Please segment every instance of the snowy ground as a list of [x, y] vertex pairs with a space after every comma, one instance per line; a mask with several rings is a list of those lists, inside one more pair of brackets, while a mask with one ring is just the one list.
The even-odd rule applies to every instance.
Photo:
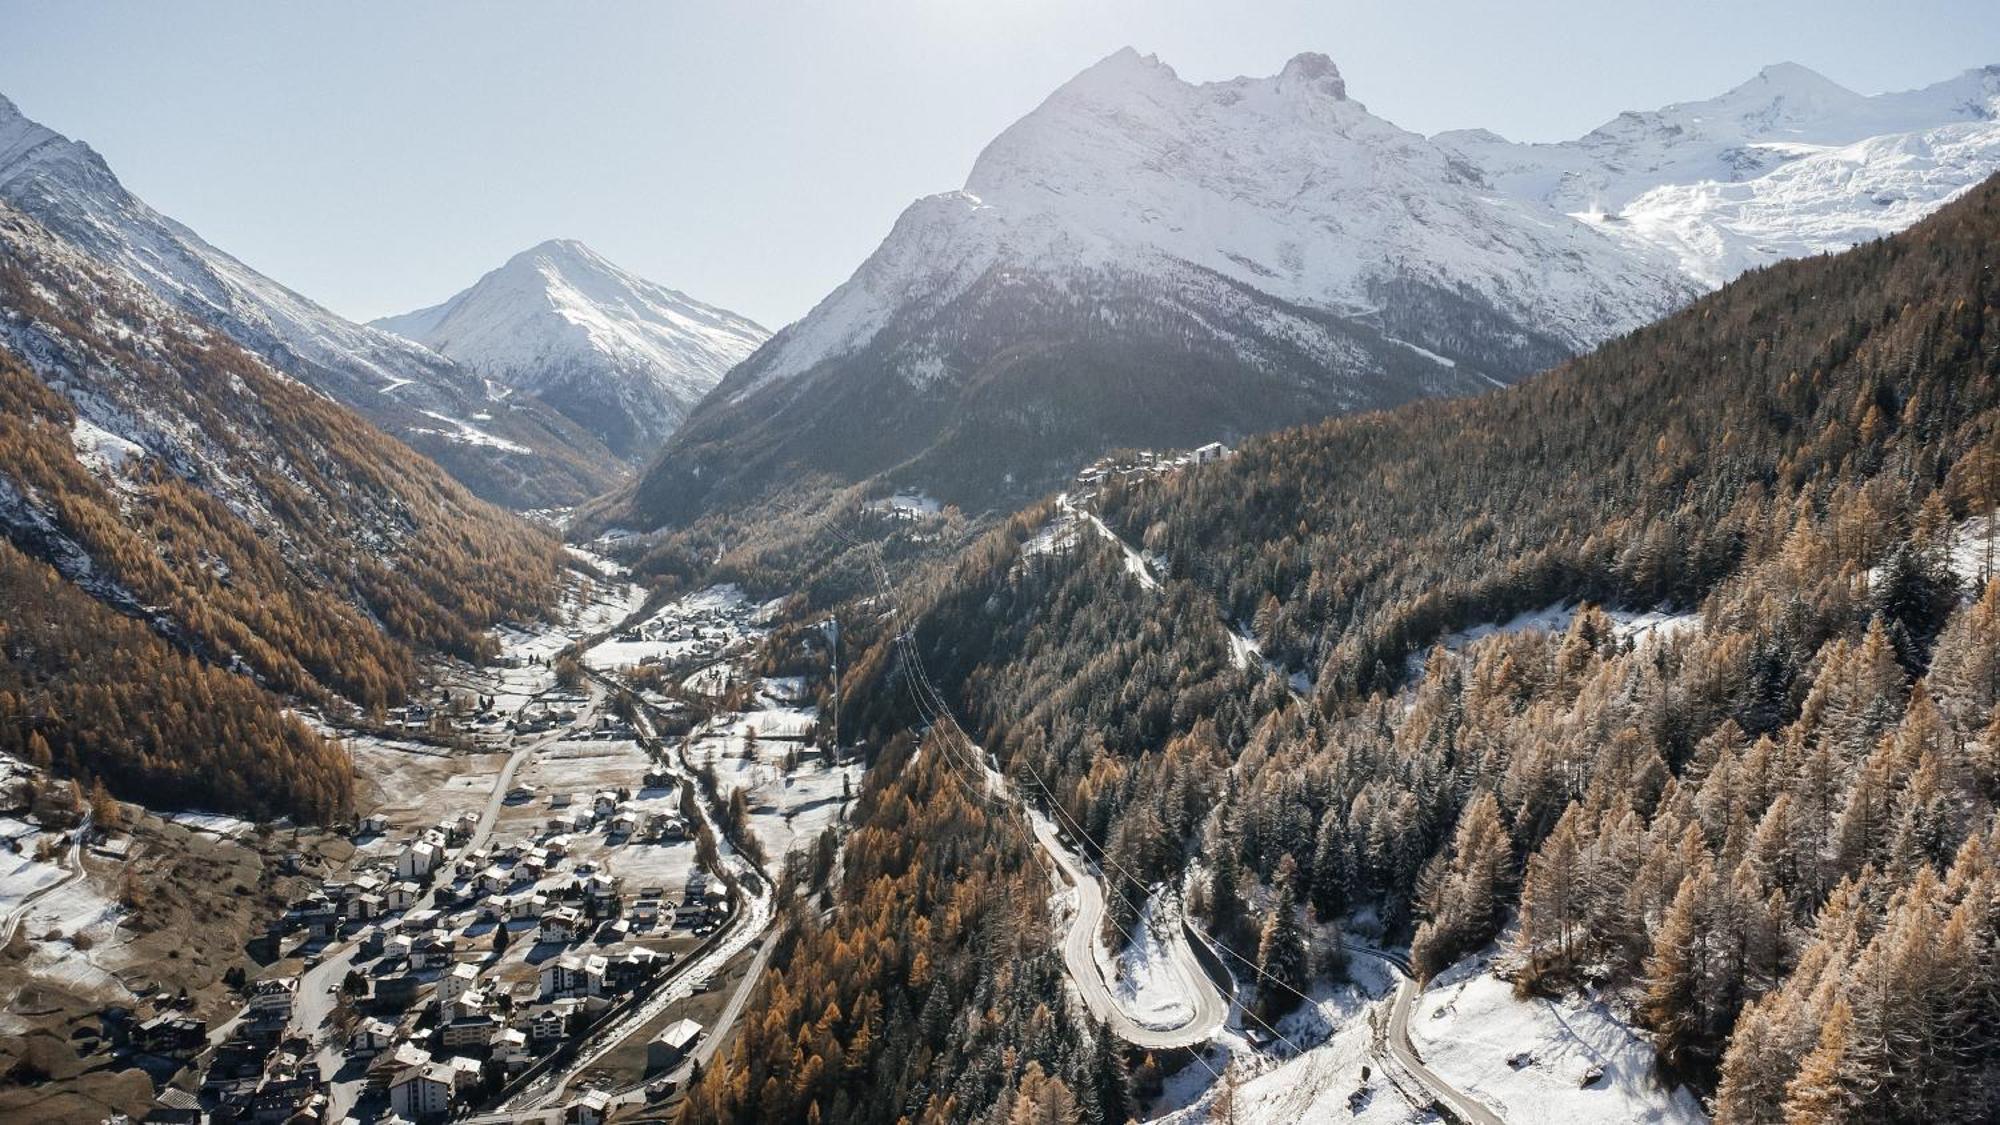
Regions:
[[[1582, 606], [1575, 603], [1560, 603], [1520, 614], [1506, 622], [1481, 624], [1443, 636], [1438, 643], [1452, 652], [1462, 651], [1474, 642], [1491, 636], [1531, 631], [1562, 633], [1570, 627]], [[1661, 610], [1635, 611], [1605, 608], [1604, 612], [1613, 624], [1615, 634], [1621, 638], [1648, 636], [1670, 637], [1683, 630], [1700, 627], [1700, 615], [1693, 613], [1673, 613]]]
[[1312, 692], [1312, 678], [1304, 671], [1290, 672], [1264, 655], [1260, 644], [1248, 629], [1238, 626], [1228, 626], [1227, 633], [1233, 657], [1239, 667], [1247, 671], [1262, 671], [1284, 678], [1295, 694], [1306, 695]]
[[425, 415], [446, 425], [448, 429], [435, 429], [417, 428], [411, 432], [434, 434], [454, 443], [475, 446], [486, 446], [518, 454], [531, 454], [533, 450], [516, 442], [496, 436], [467, 422], [435, 411], [424, 410]]
[[[1377, 962], [1356, 956], [1351, 963], [1352, 983], [1312, 989], [1314, 1002], [1277, 1021], [1276, 1032], [1284, 1037], [1263, 1052], [1252, 1047], [1242, 1034], [1243, 1027], [1262, 1029], [1254, 1019], [1239, 1013], [1234, 1028], [1218, 1037], [1218, 1047], [1167, 1078], [1163, 1095], [1154, 1106], [1154, 1119], [1167, 1125], [1196, 1125], [1214, 1120], [1210, 1112], [1219, 1091], [1218, 1073], [1234, 1083], [1235, 1121], [1241, 1125], [1272, 1125], [1352, 1119], [1367, 1122], [1410, 1122], [1426, 1119], [1387, 1082], [1380, 1060], [1372, 1053], [1374, 1033], [1370, 1020], [1393, 987], [1393, 979]], [[1350, 1113], [1349, 1097], [1362, 1090], [1358, 1113]], [[1305, 1048], [1302, 1054], [1293, 1051], [1287, 1042]]]
[[1089, 497], [1062, 493], [1057, 499], [1059, 515], [1022, 546], [1025, 555], [1052, 553], [1066, 549], [1077, 541], [1078, 536], [1087, 532], [1098, 536], [1120, 550], [1126, 572], [1148, 590], [1157, 590], [1160, 586], [1158, 575], [1164, 571], [1162, 561], [1146, 554], [1123, 540], [1092, 511], [1085, 507]]
[[[1474, 644], [1490, 637], [1534, 631], [1555, 634], [1566, 633], [1581, 608], [1581, 604], [1565, 602], [1522, 613], [1506, 621], [1484, 623], [1443, 635], [1431, 646], [1408, 657], [1408, 667], [1413, 683], [1420, 682], [1431, 651], [1439, 646], [1452, 653], [1462, 653]], [[1649, 639], [1669, 639], [1686, 630], [1700, 628], [1700, 613], [1680, 613], [1659, 609], [1639, 611], [1603, 608], [1617, 637], [1639, 643]]]
[[123, 912], [92, 876], [73, 881], [39, 898], [25, 911], [20, 930], [32, 940], [32, 950], [26, 967], [30, 975], [82, 995], [105, 998], [106, 1002], [130, 1001], [133, 996], [112, 973], [133, 963], [118, 939], [117, 928]]
[[[1969, 584], [1970, 593], [1976, 598], [1981, 591], [1974, 584], [1980, 583], [2000, 571], [2000, 535], [1990, 528], [1988, 517], [1977, 517], [1960, 524], [1954, 531], [1949, 552], [1949, 563], [1954, 573]], [[1993, 562], [1989, 565], [1989, 548]]]
[[[1515, 999], [1511, 985], [1490, 975], [1489, 954], [1470, 959], [1442, 974], [1417, 1000], [1410, 1022], [1411, 1036], [1426, 1065], [1446, 1080], [1493, 1106], [1506, 1121], [1520, 1125], [1594, 1125], [1611, 1122], [1698, 1125], [1708, 1119], [1686, 1089], [1666, 1090], [1653, 1078], [1653, 1050], [1603, 1003]], [[1296, 1122], [1353, 1121], [1383, 1125], [1437, 1120], [1418, 1103], [1419, 1087], [1385, 1061], [1388, 1053], [1376, 1042], [1375, 1023], [1385, 1019], [1393, 979], [1379, 962], [1357, 955], [1350, 962], [1356, 985], [1317, 994], [1318, 1013], [1302, 1011], [1280, 1023], [1280, 1032], [1313, 1045], [1296, 1057], [1259, 1056], [1234, 1040], [1235, 1120], [1243, 1125], [1291, 1125]], [[1170, 1078], [1155, 1119], [1167, 1125], [1201, 1125], [1210, 1121], [1221, 1061], [1211, 1058], [1205, 1068], [1199, 1061]], [[1333, 1024], [1331, 1035], [1317, 1041], [1303, 1022], [1322, 1019]]]
[[222, 838], [235, 839], [255, 829], [255, 824], [251, 821], [229, 815], [192, 811], [160, 813], [165, 820], [193, 830]]
[[40, 830], [20, 820], [9, 817], [0, 817], [0, 837], [14, 842], [19, 851], [0, 851], [0, 917], [5, 917], [17, 909], [26, 896], [59, 880], [65, 872], [53, 864], [38, 861], [33, 858], [34, 849], [44, 835]]
[[[723, 802], [737, 789], [746, 789], [753, 830], [768, 855], [774, 858], [810, 843], [839, 817], [846, 796], [860, 789], [860, 765], [828, 766], [812, 740], [820, 718], [809, 700], [811, 687], [801, 676], [761, 680], [748, 710], [717, 714], [697, 731], [686, 747], [689, 762], [713, 765]], [[599, 670], [617, 671], [645, 663], [661, 663], [680, 674], [683, 689], [713, 698], [724, 694], [740, 680], [739, 660], [768, 632], [773, 604], [756, 604], [733, 584], [699, 590], [666, 604], [637, 625], [638, 639], [630, 639], [627, 629], [587, 651], [586, 663]]]
[[1489, 974], [1484, 956], [1463, 962], [1437, 977], [1418, 1000], [1410, 1021], [1411, 1038], [1426, 1064], [1451, 1083], [1496, 1107], [1506, 1120], [1545, 1122], [1555, 1125], [1591, 1125], [1598, 1122], [1695, 1123], [1707, 1121], [1696, 1099], [1683, 1088], [1666, 1091], [1654, 1076], [1655, 1052], [1604, 1004], [1578, 1000], [1516, 999], [1511, 985]]
[[1167, 960], [1169, 952], [1157, 933], [1158, 924], [1168, 924], [1158, 891], [1143, 906], [1129, 942], [1114, 961], [1098, 942], [1098, 955], [1105, 979], [1113, 983], [1114, 996], [1123, 1009], [1144, 1026], [1165, 1030], [1185, 1027], [1195, 1014], [1186, 992], [1174, 978]]
[[676, 664], [719, 657], [760, 633], [755, 624], [757, 609], [735, 585], [714, 586], [668, 603], [646, 620], [590, 648], [585, 655], [585, 664], [599, 671], [614, 671], [648, 663]]
[[[846, 795], [858, 793], [863, 779], [859, 762], [829, 767], [820, 754], [801, 741], [818, 720], [815, 708], [782, 703], [770, 689], [768, 680], [753, 710], [719, 716], [701, 729], [689, 745], [689, 760], [696, 764], [713, 763], [724, 802], [736, 789], [747, 788], [753, 830], [769, 856], [777, 857], [792, 849], [808, 846], [825, 828], [839, 819]], [[787, 771], [787, 759], [796, 754], [799, 759], [795, 768]]]
[[942, 510], [941, 502], [920, 492], [900, 492], [892, 496], [868, 501], [862, 506], [870, 512], [894, 514], [909, 519], [931, 518], [940, 514]]

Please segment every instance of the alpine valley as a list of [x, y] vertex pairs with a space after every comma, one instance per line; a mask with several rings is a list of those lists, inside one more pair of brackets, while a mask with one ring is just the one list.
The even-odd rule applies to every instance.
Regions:
[[[129, 193], [95, 150], [0, 107], [0, 1122], [1089, 1125], [1969, 1122], [2000, 1118], [2000, 66], [1904, 92], [1860, 95], [1794, 63], [1771, 66], [1719, 96], [1619, 115], [1573, 141], [1521, 143], [1475, 128], [1422, 136], [1364, 107], [1329, 57], [1299, 53], [1272, 76], [1197, 83], [1129, 48], [1084, 69], [983, 147], [960, 189], [916, 200], [848, 279], [776, 333], [559, 238], [524, 249], [438, 304], [357, 324], [254, 270]], [[575, 139], [639, 165], [632, 137], [682, 142], [735, 97], [570, 113], [598, 95], [695, 73], [690, 44], [628, 37], [649, 67], [601, 70], [602, 89], [557, 88], [569, 44], [499, 22], [451, 29], [453, 51], [490, 36], [534, 59], [440, 96], [428, 130], [476, 120], [569, 170], [503, 92], [549, 101]], [[647, 196], [642, 223], [682, 239], [704, 216]], [[687, 177], [779, 174], [703, 150], [678, 166]], [[409, 78], [342, 54], [340, 84]], [[565, 16], [624, 32], [632, 13], [585, 7]], [[369, 159], [407, 137], [356, 133]]]

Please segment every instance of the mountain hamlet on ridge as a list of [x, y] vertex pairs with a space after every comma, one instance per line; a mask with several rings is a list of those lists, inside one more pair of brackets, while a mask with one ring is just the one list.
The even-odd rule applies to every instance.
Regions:
[[131, 194], [94, 150], [26, 118], [10, 100], [0, 95], [0, 198], [92, 257], [121, 271], [186, 314], [223, 332], [282, 372], [344, 403], [437, 462], [486, 499], [521, 508], [571, 504], [609, 488], [624, 472], [616, 457], [581, 427], [535, 401], [499, 393], [471, 371], [401, 337], [350, 322], [254, 270]]
[[962, 189], [916, 201], [851, 279], [742, 363], [697, 410], [644, 477], [585, 524], [645, 529], [682, 523], [814, 476], [847, 483], [879, 476], [976, 510], [1039, 495], [1092, 456], [1118, 446], [1187, 446], [1340, 413], [1504, 385], [1655, 318], [1745, 269], [1789, 256], [1835, 250], [1903, 228], [2000, 167], [2000, 68], [1979, 69], [1923, 90], [1865, 98], [1795, 65], [1774, 66], [1718, 98], [1621, 116], [1575, 142], [1516, 145], [1484, 130], [1425, 137], [1400, 129], [1353, 100], [1332, 61], [1301, 54], [1272, 77], [1189, 84], [1158, 60], [1124, 49], [1083, 72], [985, 148]]
[[648, 461], [706, 393], [771, 334], [753, 321], [631, 274], [574, 240], [549, 240], [518, 254], [440, 305], [371, 321], [369, 325], [416, 341], [507, 388], [537, 398], [584, 428], [623, 459]]

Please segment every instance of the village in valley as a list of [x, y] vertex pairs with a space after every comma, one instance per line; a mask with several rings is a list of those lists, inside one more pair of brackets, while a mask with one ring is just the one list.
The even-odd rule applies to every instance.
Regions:
[[[427, 696], [354, 729], [321, 720], [348, 748], [367, 799], [349, 831], [281, 855], [275, 867], [298, 892], [248, 945], [258, 969], [228, 983], [236, 1010], [190, 1000], [185, 990], [141, 994], [106, 973], [103, 1051], [144, 1067], [161, 1085], [147, 1121], [280, 1123], [506, 1121], [590, 1124], [662, 1112], [720, 1044], [752, 988], [768, 942], [779, 871], [815, 847], [829, 857], [861, 769], [823, 741], [807, 676], [753, 677], [746, 669], [776, 607], [754, 605], [733, 586], [700, 590], [654, 608], [614, 565], [580, 550], [559, 625], [498, 629], [502, 656], [490, 666], [439, 665]], [[80, 942], [42, 915], [32, 892], [9, 913], [33, 937]], [[121, 845], [86, 819], [73, 830], [104, 861]], [[248, 844], [254, 826], [206, 816], [200, 828]], [[76, 863], [82, 885], [112, 878], [113, 865]]]

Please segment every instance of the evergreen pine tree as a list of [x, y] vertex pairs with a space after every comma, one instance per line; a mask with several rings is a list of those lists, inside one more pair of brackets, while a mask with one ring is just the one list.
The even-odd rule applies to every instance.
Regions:
[[1273, 1022], [1296, 1005], [1309, 984], [1308, 948], [1297, 916], [1298, 898], [1296, 861], [1288, 854], [1281, 858], [1274, 876], [1274, 902], [1262, 929], [1257, 954], [1259, 973], [1258, 1004], [1262, 1017], [1268, 1022]]

